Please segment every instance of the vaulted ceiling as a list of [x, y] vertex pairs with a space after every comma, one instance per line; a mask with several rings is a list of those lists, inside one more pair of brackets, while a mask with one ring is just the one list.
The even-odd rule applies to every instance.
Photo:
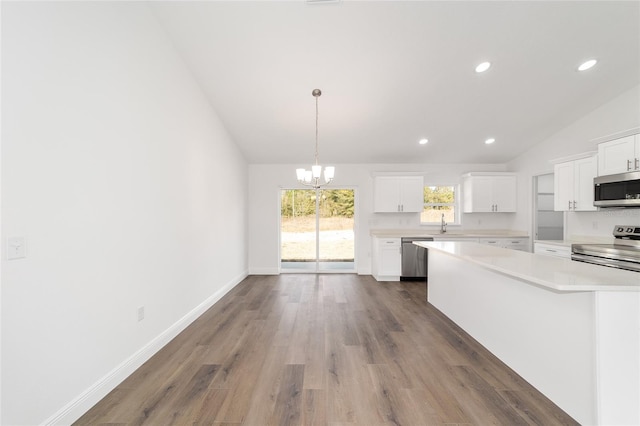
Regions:
[[[152, 2], [150, 7], [250, 163], [309, 163], [313, 157], [315, 132], [315, 100], [310, 92], [318, 87], [323, 93], [319, 100], [320, 163], [505, 163], [599, 106], [640, 83], [640, 2], [586, 1], [372, 1], [348, 1], [314, 4], [298, 1], [196, 1]], [[598, 60], [596, 67], [582, 73], [576, 70], [580, 64], [591, 57]], [[485, 60], [493, 64], [487, 72], [476, 73], [474, 67]], [[497, 140], [490, 146], [483, 142], [490, 136]], [[429, 138], [426, 146], [417, 145], [420, 138]]]

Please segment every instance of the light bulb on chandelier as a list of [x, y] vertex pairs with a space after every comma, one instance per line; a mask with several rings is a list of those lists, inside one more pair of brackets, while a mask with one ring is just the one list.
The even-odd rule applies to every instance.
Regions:
[[317, 189], [329, 183], [334, 179], [335, 167], [331, 166], [324, 167], [324, 183], [320, 183], [320, 179], [323, 174], [323, 167], [318, 164], [318, 97], [322, 95], [320, 89], [313, 89], [312, 94], [316, 100], [316, 122], [315, 145], [315, 164], [311, 166], [311, 170], [307, 170], [303, 168], [296, 169], [297, 180], [302, 184]]

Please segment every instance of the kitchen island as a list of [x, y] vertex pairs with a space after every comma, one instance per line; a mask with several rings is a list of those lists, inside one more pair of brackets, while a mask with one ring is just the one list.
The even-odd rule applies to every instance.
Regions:
[[546, 256], [465, 242], [415, 242], [429, 251], [428, 301], [544, 394], [581, 424], [640, 424], [640, 274]]

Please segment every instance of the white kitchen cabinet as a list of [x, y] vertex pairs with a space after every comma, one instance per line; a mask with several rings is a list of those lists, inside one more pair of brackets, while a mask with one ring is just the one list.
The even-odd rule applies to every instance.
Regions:
[[570, 246], [566, 245], [561, 245], [551, 244], [539, 242], [534, 242], [534, 253], [543, 255], [559, 257], [569, 259], [571, 258], [571, 250]]
[[373, 238], [373, 259], [372, 266], [374, 278], [379, 281], [399, 281], [401, 273], [401, 238], [376, 238]]
[[516, 212], [517, 208], [517, 181], [515, 175], [511, 175], [507, 176], [496, 176], [493, 180], [493, 200], [495, 204], [495, 212]]
[[594, 211], [598, 209], [593, 205], [594, 199], [594, 186], [593, 179], [597, 176], [598, 162], [597, 155], [590, 155], [584, 158], [559, 163], [554, 165], [554, 211]]
[[517, 182], [515, 174], [507, 173], [468, 173], [463, 176], [463, 213], [488, 212], [515, 212], [517, 200]]
[[478, 242], [482, 244], [509, 249], [529, 252], [529, 238], [519, 237], [521, 238], [480, 238]]
[[601, 176], [640, 170], [640, 135], [632, 135], [625, 137], [598, 144], [598, 175]]
[[521, 251], [530, 252], [529, 243], [529, 238], [513, 238], [511, 239], [504, 239], [504, 243], [503, 247], [509, 249]]
[[424, 204], [423, 197], [423, 189], [424, 185], [422, 176], [378, 176], [374, 178], [374, 212], [379, 213], [395, 213], [400, 212], [409, 213], [422, 212]]

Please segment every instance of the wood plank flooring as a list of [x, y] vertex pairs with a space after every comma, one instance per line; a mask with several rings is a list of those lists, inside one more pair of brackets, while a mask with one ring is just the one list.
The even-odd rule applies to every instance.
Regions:
[[568, 425], [576, 422], [425, 301], [425, 284], [418, 282], [378, 283], [372, 277], [348, 274], [302, 275], [283, 274], [279, 276], [251, 276], [241, 283], [76, 422], [76, 425], [368, 425]]

